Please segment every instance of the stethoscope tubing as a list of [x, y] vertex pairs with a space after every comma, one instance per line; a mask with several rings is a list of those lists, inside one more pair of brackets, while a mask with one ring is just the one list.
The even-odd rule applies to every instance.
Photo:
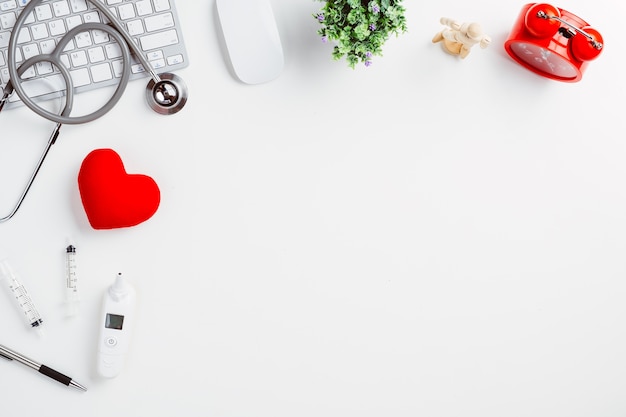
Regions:
[[[88, 0], [110, 21], [112, 26], [98, 22], [84, 23], [73, 28], [63, 36], [52, 53], [32, 57], [25, 61], [18, 67], [16, 60], [17, 43], [20, 32], [28, 16], [44, 0], [32, 0], [24, 8], [18, 17], [13, 28], [8, 45], [8, 67], [9, 77], [12, 87], [23, 103], [33, 111], [46, 119], [63, 124], [81, 124], [95, 120], [111, 110], [121, 97], [130, 78], [130, 51], [156, 82], [161, 82], [159, 75], [154, 71], [133, 40], [114, 14], [98, 0]], [[67, 69], [61, 61], [61, 54], [67, 43], [79, 33], [90, 30], [102, 30], [113, 36], [121, 48], [124, 65], [118, 86], [108, 102], [99, 109], [89, 114], [81, 116], [70, 116], [73, 93], [73, 83]], [[60, 70], [66, 85], [66, 103], [65, 110], [70, 110], [65, 114], [55, 114], [39, 106], [28, 96], [20, 82], [22, 72], [38, 62], [49, 62]]]
[[14, 207], [6, 216], [0, 218], [0, 223], [3, 223], [11, 219], [16, 213], [20, 207], [33, 184], [35, 179], [41, 168], [45, 159], [56, 140], [59, 135], [59, 131], [62, 125], [61, 123], [57, 123], [54, 129], [47, 142], [43, 152], [40, 157], [34, 169]]

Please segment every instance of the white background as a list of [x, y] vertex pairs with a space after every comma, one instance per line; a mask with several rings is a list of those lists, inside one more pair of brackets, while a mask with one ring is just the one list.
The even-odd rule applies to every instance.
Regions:
[[[156, 115], [144, 105], [144, 81], [133, 81], [114, 111], [86, 126], [65, 126], [17, 217], [0, 226], [0, 245], [7, 250], [45, 320], [45, 338], [26, 328], [7, 294], [0, 294], [0, 342], [65, 373], [88, 387], [86, 394], [72, 390], [17, 364], [0, 360], [0, 411], [3, 416], [196, 416], [247, 417], [443, 416], [623, 417], [626, 413], [626, 193], [623, 20], [626, 12], [624, 2], [571, 0], [555, 5], [579, 15], [602, 33], [607, 47], [578, 84], [546, 80], [514, 63], [502, 47], [524, 1], [405, 1], [408, 33], [389, 40], [371, 67], [352, 68], [331, 58], [332, 45], [321, 43], [313, 16], [323, 4], [312, 0], [271, 0], [286, 57], [284, 71], [276, 81], [254, 87], [240, 83], [233, 76], [220, 33], [214, 1], [177, 0], [191, 65], [178, 73], [187, 83], [191, 94], [186, 109], [170, 118]], [[120, 154], [129, 173], [147, 173], [159, 184], [163, 201], [154, 217], [133, 228], [97, 232], [89, 226], [80, 201], [76, 178], [83, 157], [97, 148], [112, 148]], [[119, 271], [138, 289], [137, 327], [124, 372], [114, 380], [99, 380], [94, 369], [101, 295]], [[1, 113], [1, 214], [9, 210], [52, 126], [22, 107]], [[464, 61], [444, 53], [432, 40], [442, 16], [481, 23], [494, 42], [485, 50], [475, 47]], [[63, 317], [64, 251], [68, 238], [77, 246], [82, 304], [79, 316], [71, 319]]]

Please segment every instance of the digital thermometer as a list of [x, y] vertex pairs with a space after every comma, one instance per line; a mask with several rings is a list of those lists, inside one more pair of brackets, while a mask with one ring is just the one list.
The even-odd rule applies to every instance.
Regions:
[[135, 290], [123, 277], [121, 273], [116, 276], [115, 282], [106, 290], [103, 299], [102, 312], [100, 318], [100, 329], [98, 341], [97, 369], [98, 375], [108, 378], [116, 377], [122, 370], [129, 347], [131, 335], [134, 323], [135, 295]]

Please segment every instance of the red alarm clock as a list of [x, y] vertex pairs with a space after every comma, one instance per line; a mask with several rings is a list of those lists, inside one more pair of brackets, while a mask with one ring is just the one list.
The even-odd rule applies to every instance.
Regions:
[[532, 3], [524, 6], [504, 45], [506, 50], [511, 57], [521, 65], [534, 72], [545, 77], [566, 82], [576, 82], [580, 80], [590, 61], [598, 57], [603, 48], [603, 40], [600, 33], [579, 17], [567, 11], [545, 3]]

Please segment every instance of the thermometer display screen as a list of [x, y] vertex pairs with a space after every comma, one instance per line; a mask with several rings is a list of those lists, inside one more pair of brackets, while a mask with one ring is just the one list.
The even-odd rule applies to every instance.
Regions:
[[110, 329], [114, 329], [121, 330], [123, 326], [124, 316], [120, 315], [111, 314], [107, 313], [105, 323], [105, 327]]

